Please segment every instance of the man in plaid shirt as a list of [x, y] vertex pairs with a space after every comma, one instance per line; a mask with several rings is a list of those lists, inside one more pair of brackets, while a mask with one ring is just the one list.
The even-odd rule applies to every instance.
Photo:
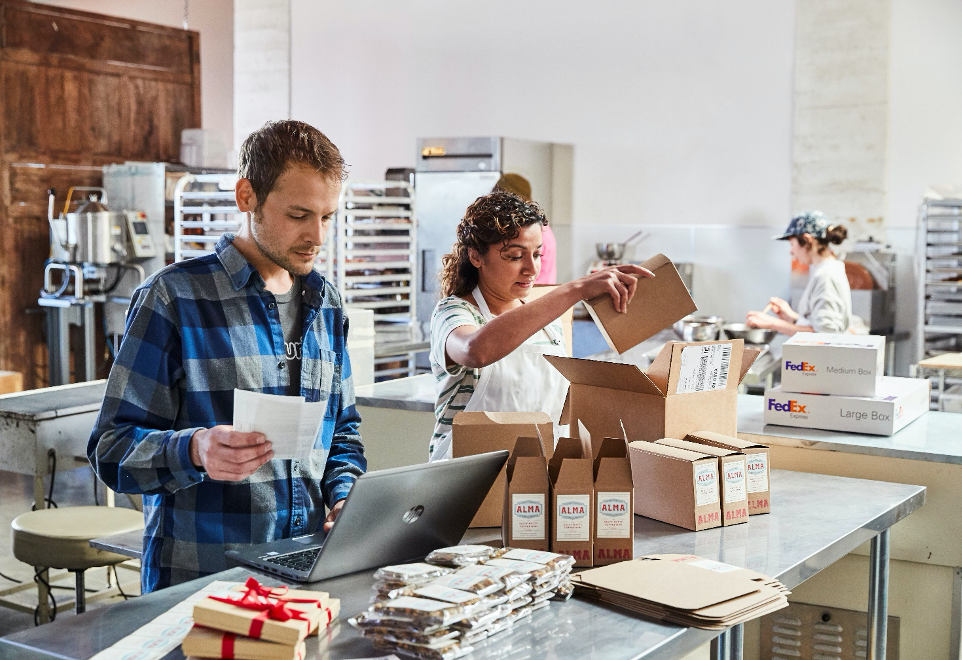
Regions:
[[[116, 492], [143, 494], [145, 522], [141, 588], [147, 592], [226, 569], [225, 550], [314, 532], [331, 526], [356, 478], [366, 470], [346, 341], [348, 324], [337, 290], [312, 268], [335, 214], [346, 166], [337, 148], [319, 131], [299, 121], [271, 122], [249, 136], [242, 147], [235, 193], [238, 208], [247, 214], [238, 235], [221, 237], [214, 254], [173, 264], [150, 277], [132, 296], [124, 338], [109, 377], [103, 407], [88, 444], [88, 457], [99, 477]], [[271, 394], [298, 395], [326, 406], [322, 426], [308, 460], [274, 460], [269, 436], [233, 430], [234, 388]]]

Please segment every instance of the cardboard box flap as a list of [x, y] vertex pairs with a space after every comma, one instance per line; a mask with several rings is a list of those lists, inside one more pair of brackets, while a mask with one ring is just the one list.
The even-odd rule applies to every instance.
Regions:
[[668, 393], [668, 383], [672, 360], [673, 345], [678, 342], [668, 341], [662, 348], [655, 359], [645, 372], [649, 379], [663, 392]]
[[681, 610], [690, 611], [699, 610], [759, 591], [759, 584], [742, 576], [710, 571], [681, 562], [642, 560], [638, 559], [580, 572], [576, 577], [577, 581], [631, 597]]
[[635, 295], [629, 304], [627, 312], [623, 314], [616, 311], [610, 295], [605, 294], [586, 302], [586, 308], [610, 346], [621, 353], [651, 337], [685, 316], [697, 312], [697, 307], [675, 267], [665, 255], [659, 254], [640, 264], [654, 274], [655, 278], [639, 278]]
[[552, 481], [556, 481], [561, 470], [562, 464], [565, 459], [581, 459], [586, 458], [584, 454], [581, 440], [577, 438], [560, 437], [555, 447], [554, 452], [548, 464], [549, 474]]
[[695, 392], [737, 388], [739, 383], [733, 376], [739, 373], [744, 351], [744, 343], [742, 339], [728, 340], [697, 342], [672, 342], [663, 349], [671, 352], [670, 367], [666, 391], [668, 395]]
[[601, 440], [594, 458], [594, 462], [593, 466], [595, 478], [598, 479], [602, 460], [607, 458], [620, 459], [627, 459], [628, 455], [627, 444], [623, 438], [616, 438], [606, 437]]
[[764, 352], [765, 348], [748, 347], [746, 346], [743, 351], [740, 368], [740, 372], [738, 380], [738, 384], [741, 384], [756, 359]]
[[713, 460], [716, 458], [706, 453], [692, 451], [646, 441], [634, 441], [628, 445], [630, 449], [657, 454], [689, 462], [695, 462], [704, 459], [709, 459]]
[[526, 437], [522, 436], [517, 438], [514, 449], [511, 453], [509, 461], [519, 457], [535, 457], [539, 458], [544, 456], [544, 453], [541, 439], [537, 437]]
[[725, 457], [738, 455], [742, 453], [738, 450], [719, 447], [713, 445], [703, 444], [684, 439], [668, 438], [664, 438], [657, 441], [657, 444], [664, 444], [664, 445], [701, 453], [712, 455], [718, 457]]
[[633, 365], [584, 359], [545, 355], [544, 357], [553, 366], [571, 383], [611, 389], [615, 389], [659, 396], [664, 396], [663, 392], [651, 381], [645, 373]]
[[685, 439], [694, 441], [703, 440], [706, 442], [718, 447], [729, 447], [741, 451], [748, 449], [756, 448], [767, 449], [767, 445], [758, 444], [743, 440], [739, 438], [711, 431], [696, 431], [686, 435]]

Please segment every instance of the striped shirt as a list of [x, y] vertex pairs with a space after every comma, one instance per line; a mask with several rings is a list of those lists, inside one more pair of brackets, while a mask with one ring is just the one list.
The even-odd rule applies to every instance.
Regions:
[[[435, 411], [436, 424], [429, 446], [429, 457], [433, 455], [436, 449], [451, 432], [454, 416], [465, 409], [473, 395], [480, 376], [480, 369], [471, 369], [455, 363], [450, 367], [446, 367], [445, 347], [447, 338], [454, 329], [463, 326], [481, 327], [486, 322], [477, 307], [456, 296], [450, 296], [439, 301], [432, 315], [431, 324], [431, 342], [430, 363], [436, 382], [437, 399]], [[553, 346], [547, 334], [540, 331], [524, 342], [531, 345]], [[563, 337], [563, 327], [559, 319], [549, 325], [554, 336]]]
[[199, 429], [232, 423], [234, 388], [271, 394], [287, 394], [291, 384], [283, 330], [274, 294], [266, 290], [263, 279], [232, 244], [233, 236], [226, 235], [217, 244], [215, 254], [174, 264], [151, 276], [132, 296], [124, 339], [110, 373], [103, 405], [88, 444], [88, 457], [101, 480], [117, 492], [143, 494], [145, 522], [141, 585], [144, 593], [226, 569], [225, 550], [318, 531], [329, 507], [346, 497], [356, 478], [366, 470], [346, 341], [348, 326], [337, 290], [314, 271], [302, 279], [302, 329], [300, 394], [309, 402], [326, 402], [326, 412], [310, 458], [302, 460], [271, 460], [240, 482], [217, 482], [191, 465], [189, 439]]

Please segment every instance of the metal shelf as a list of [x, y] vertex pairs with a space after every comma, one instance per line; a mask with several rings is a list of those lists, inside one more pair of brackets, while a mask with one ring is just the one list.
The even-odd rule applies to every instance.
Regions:
[[919, 360], [946, 352], [959, 351], [962, 347], [962, 262], [962, 200], [925, 200], [920, 208], [918, 228], [918, 248], [919, 260], [918, 269], [919, 293], [921, 302], [917, 328], [921, 339]]

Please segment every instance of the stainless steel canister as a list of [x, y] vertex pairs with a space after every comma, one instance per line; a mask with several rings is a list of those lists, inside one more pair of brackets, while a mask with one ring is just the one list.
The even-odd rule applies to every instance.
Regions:
[[125, 220], [122, 213], [113, 212], [92, 196], [89, 201], [82, 205], [74, 212], [66, 214], [70, 261], [74, 263], [87, 263], [101, 265], [123, 263], [127, 260], [124, 232], [125, 228]]

